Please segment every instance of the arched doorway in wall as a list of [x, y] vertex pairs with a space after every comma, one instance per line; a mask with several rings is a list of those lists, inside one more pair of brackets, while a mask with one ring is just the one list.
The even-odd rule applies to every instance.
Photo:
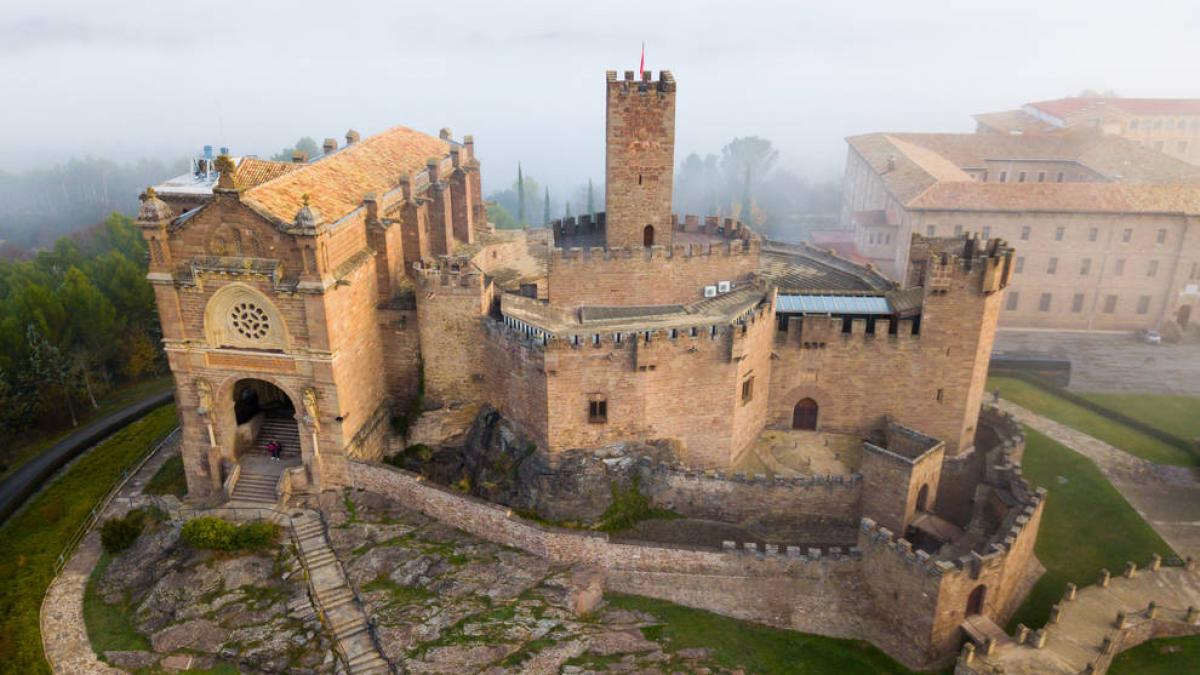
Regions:
[[234, 413], [236, 426], [236, 442], [238, 453], [262, 456], [269, 456], [268, 444], [273, 440], [281, 445], [281, 460], [299, 459], [301, 455], [300, 437], [295, 405], [287, 394], [277, 386], [267, 381], [255, 379], [245, 379], [237, 382], [233, 390]]
[[919, 490], [916, 501], [916, 511], [921, 512], [927, 511], [929, 488], [928, 484], [923, 484]]
[[973, 589], [968, 597], [966, 609], [966, 616], [970, 616], [982, 614], [984, 609], [984, 603], [986, 596], [986, 585], [980, 584]]
[[1183, 305], [1179, 307], [1176, 319], [1177, 324], [1182, 328], [1186, 329], [1190, 323], [1191, 305]]
[[815, 400], [806, 397], [800, 400], [795, 406], [793, 412], [792, 428], [799, 430], [814, 430], [817, 428], [818, 412], [818, 405]]
[[643, 242], [645, 247], [649, 247], [654, 245], [655, 235], [654, 227], [651, 225], [646, 225], [643, 231]]

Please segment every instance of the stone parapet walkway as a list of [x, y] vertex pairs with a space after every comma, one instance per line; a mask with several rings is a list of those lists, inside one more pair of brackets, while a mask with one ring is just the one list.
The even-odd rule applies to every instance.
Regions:
[[1106, 671], [1116, 654], [1152, 638], [1200, 634], [1200, 574], [1195, 563], [1190, 561], [1188, 567], [1159, 567], [1156, 560], [1146, 569], [1127, 568], [1124, 575], [1105, 579], [1072, 595], [1069, 589], [1052, 614], [1051, 622], [1038, 631], [1019, 630], [1014, 641], [988, 649], [966, 645], [955, 669], [956, 675], [1036, 675], [1093, 673], [1097, 675]]
[[1020, 422], [1062, 444], [1093, 461], [1103, 474], [1138, 512], [1179, 555], [1200, 558], [1200, 483], [1191, 469], [1158, 465], [1135, 456], [1083, 432], [1033, 412], [1008, 400], [1002, 400], [999, 405], [1002, 410], [1011, 414]]

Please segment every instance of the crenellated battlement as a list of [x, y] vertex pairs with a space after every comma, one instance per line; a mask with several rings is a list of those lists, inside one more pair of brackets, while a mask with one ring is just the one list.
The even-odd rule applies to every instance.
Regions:
[[665, 70], [659, 72], [658, 80], [653, 79], [653, 71], [646, 70], [641, 73], [641, 79], [636, 79], [634, 71], [630, 70], [624, 71], [624, 79], [618, 78], [618, 71], [610, 70], [606, 72], [607, 89], [610, 94], [627, 95], [633, 93], [639, 93], [644, 94], [651, 91], [666, 93], [672, 93], [676, 91], [676, 83], [671, 71]]
[[949, 291], [955, 279], [966, 280], [985, 294], [1001, 290], [1007, 286], [1011, 276], [1013, 250], [1003, 239], [983, 239], [972, 232], [956, 238], [933, 239], [915, 235], [911, 251], [911, 263], [921, 268], [922, 284], [934, 293]]
[[[720, 245], [722, 241], [740, 240], [748, 244], [759, 239], [752, 230], [737, 219], [706, 216], [670, 214], [670, 226], [673, 232], [689, 234], [696, 238], [709, 238], [713, 240], [709, 245]], [[556, 249], [605, 247], [601, 245], [605, 240], [607, 219], [605, 211], [584, 215], [552, 220], [550, 225]]]
[[884, 318], [875, 318], [872, 322], [865, 318], [855, 318], [847, 321], [837, 316], [808, 314], [803, 316], [789, 316], [786, 332], [780, 332], [775, 344], [787, 345], [803, 349], [825, 349], [842, 345], [852, 340], [907, 344], [920, 339], [920, 316], [895, 320]]
[[955, 571], [955, 565], [947, 560], [938, 559], [923, 551], [914, 549], [913, 544], [906, 539], [897, 537], [890, 529], [879, 525], [872, 519], [864, 517], [860, 522], [861, 542], [865, 544], [864, 552], [881, 551], [899, 558], [909, 567], [934, 578]]
[[454, 286], [479, 288], [484, 274], [471, 262], [469, 257], [461, 256], [440, 256], [434, 260], [421, 260], [413, 262], [414, 277], [417, 283], [424, 286]]

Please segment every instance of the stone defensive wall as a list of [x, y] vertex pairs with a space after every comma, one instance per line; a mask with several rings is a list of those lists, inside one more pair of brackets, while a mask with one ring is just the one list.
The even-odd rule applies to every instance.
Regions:
[[[549, 252], [547, 290], [549, 302], [566, 306], [659, 305], [686, 303], [703, 299], [704, 287], [726, 281], [736, 284], [747, 280], [758, 270], [761, 240], [737, 221], [717, 222], [716, 218], [708, 219], [713, 225], [695, 225], [696, 231], [689, 230], [687, 223], [695, 223], [699, 220], [688, 216], [682, 225], [676, 225], [675, 235], [689, 234], [692, 241], [672, 245], [630, 248], [606, 248], [602, 238], [579, 238], [580, 245], [567, 248], [556, 247]], [[562, 243], [570, 243], [571, 239], [564, 236]], [[678, 235], [676, 241], [686, 238]]]
[[[421, 476], [391, 466], [350, 461], [350, 484], [355, 488], [386, 495], [447, 524], [493, 542], [513, 546], [561, 563], [591, 565], [606, 569], [608, 589], [650, 596], [770, 625], [833, 636], [868, 640], [913, 669], [947, 664], [955, 657], [971, 594], [984, 586], [983, 614], [1003, 625], [1036, 579], [1032, 549], [1045, 492], [1031, 489], [1013, 466], [997, 468], [998, 486], [989, 486], [1003, 505], [1002, 526], [978, 551], [950, 558], [926, 554], [887, 528], [865, 518], [859, 522], [854, 546], [823, 548], [726, 542], [722, 548], [692, 547], [612, 539], [605, 533], [551, 527], [521, 518], [508, 509], [426, 481]], [[855, 475], [774, 480], [689, 470], [639, 459], [652, 478], [647, 487], [680, 510], [734, 518], [762, 497], [787, 508], [793, 503], [803, 510], [807, 497], [852, 501], [862, 488], [862, 478]], [[732, 505], [717, 505], [721, 494], [735, 495]]]

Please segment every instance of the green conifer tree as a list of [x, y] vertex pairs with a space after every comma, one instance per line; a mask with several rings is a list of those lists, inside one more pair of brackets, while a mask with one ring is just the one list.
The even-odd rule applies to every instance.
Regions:
[[593, 182], [591, 178], [588, 179], [587, 200], [587, 213], [594, 218], [596, 211], [595, 212], [594, 195]]
[[518, 163], [518, 176], [517, 185], [518, 207], [518, 217], [517, 215], [518, 224], [523, 227], [527, 224], [525, 206], [524, 183], [522, 169], [520, 163]]
[[543, 225], [547, 227], [549, 226], [551, 218], [550, 207], [550, 198], [548, 186], [545, 188], [544, 207], [544, 212]]

